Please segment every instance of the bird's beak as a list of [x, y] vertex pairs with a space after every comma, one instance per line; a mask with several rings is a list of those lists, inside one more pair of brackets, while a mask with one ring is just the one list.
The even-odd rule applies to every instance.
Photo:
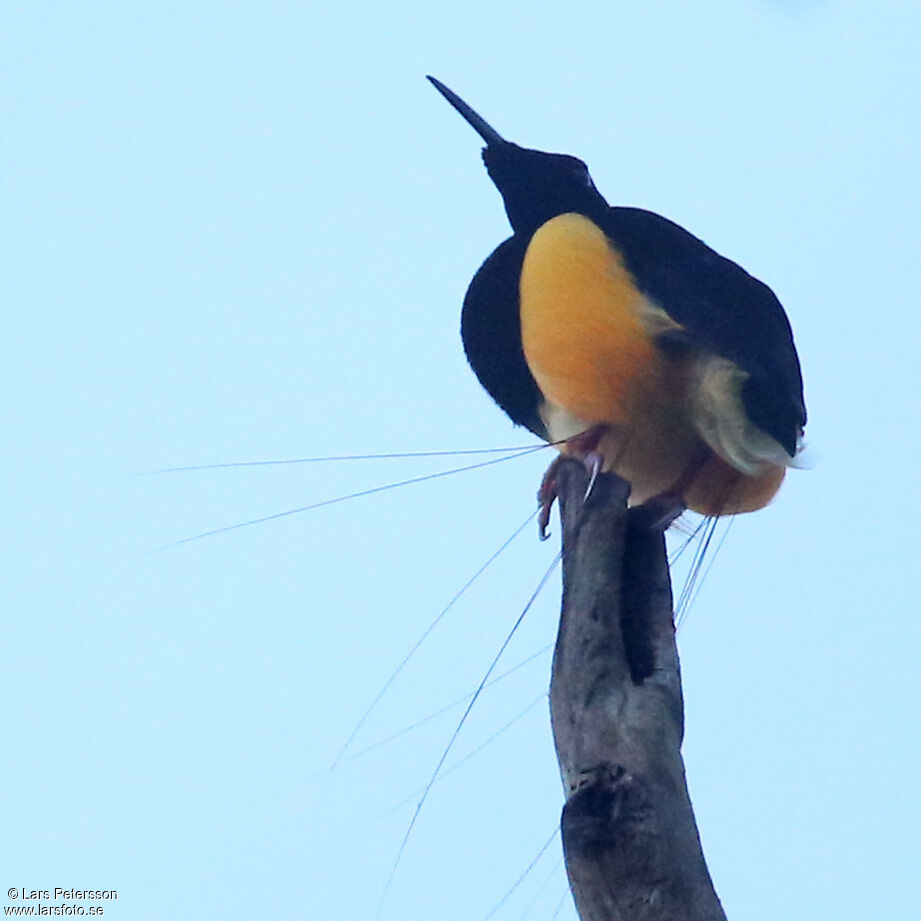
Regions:
[[432, 76], [426, 77], [435, 87], [477, 132], [489, 147], [503, 146], [508, 143], [477, 113], [449, 88]]

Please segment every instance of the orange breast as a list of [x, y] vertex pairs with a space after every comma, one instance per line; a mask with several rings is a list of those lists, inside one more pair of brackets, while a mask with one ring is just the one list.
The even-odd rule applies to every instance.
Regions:
[[534, 235], [525, 255], [520, 284], [522, 343], [528, 364], [545, 398], [590, 423], [628, 424], [652, 392], [661, 389], [665, 375], [664, 360], [639, 319], [642, 296], [603, 232], [590, 220], [578, 214], [564, 214], [545, 223]]
[[[553, 441], [596, 426], [608, 428], [598, 447], [604, 458], [604, 467], [631, 481], [634, 504], [672, 490], [679, 482], [687, 505], [706, 514], [726, 514], [760, 508], [770, 500], [783, 478], [783, 468], [773, 467], [758, 476], [744, 476], [713, 454], [696, 429], [689, 406], [690, 366], [695, 356], [675, 360], [656, 346], [653, 335], [675, 324], [641, 294], [619, 254], [599, 227], [581, 214], [563, 214], [545, 223], [534, 235], [525, 254], [520, 283], [522, 345], [527, 362], [547, 403], [543, 410]], [[553, 421], [568, 416], [568, 426], [554, 431]]]

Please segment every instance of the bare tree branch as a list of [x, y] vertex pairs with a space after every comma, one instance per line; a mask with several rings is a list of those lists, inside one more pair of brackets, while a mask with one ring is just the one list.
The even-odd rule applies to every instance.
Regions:
[[588, 474], [578, 462], [563, 462], [558, 477], [563, 534], [563, 607], [554, 658], [550, 698], [553, 732], [567, 800], [562, 817], [563, 844], [570, 883], [582, 921], [726, 921], [706, 866], [687, 789], [680, 749], [683, 735], [683, 703], [664, 535], [652, 525], [647, 509], [627, 509], [628, 485], [611, 475], [599, 477], [587, 503], [583, 503]]

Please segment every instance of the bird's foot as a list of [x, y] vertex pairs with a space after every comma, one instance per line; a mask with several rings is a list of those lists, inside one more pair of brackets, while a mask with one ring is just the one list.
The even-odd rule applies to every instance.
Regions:
[[564, 453], [581, 459], [590, 475], [590, 479], [583, 499], [588, 500], [598, 476], [602, 469], [604, 458], [598, 449], [602, 438], [610, 428], [604, 425], [597, 425], [570, 438], [565, 443]]
[[561, 447], [561, 451], [570, 456], [585, 458], [597, 452], [601, 440], [611, 427], [607, 425], [597, 425], [567, 439]]
[[562, 456], [557, 456], [546, 470], [537, 494], [539, 507], [538, 518], [539, 534], [540, 540], [545, 541], [550, 535], [547, 529], [549, 524], [553, 504], [558, 496], [558, 490], [557, 471], [562, 460]]
[[[541, 540], [546, 540], [550, 535], [547, 529], [549, 525], [552, 507], [558, 495], [557, 471], [563, 459], [562, 455], [554, 459], [545, 473], [538, 491], [539, 511], [538, 515], [539, 535]], [[582, 458], [590, 478], [582, 501], [588, 501], [603, 465], [603, 457], [599, 452], [592, 450]]]

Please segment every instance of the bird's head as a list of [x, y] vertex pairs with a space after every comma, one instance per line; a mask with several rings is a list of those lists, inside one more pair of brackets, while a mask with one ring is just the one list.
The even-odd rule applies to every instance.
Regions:
[[502, 195], [509, 220], [516, 234], [531, 233], [549, 219], [563, 213], [576, 212], [592, 217], [601, 209], [607, 209], [607, 203], [594, 186], [586, 165], [576, 157], [524, 148], [506, 140], [459, 97], [438, 80], [430, 76], [429, 80], [486, 142], [483, 159], [490, 177]]

